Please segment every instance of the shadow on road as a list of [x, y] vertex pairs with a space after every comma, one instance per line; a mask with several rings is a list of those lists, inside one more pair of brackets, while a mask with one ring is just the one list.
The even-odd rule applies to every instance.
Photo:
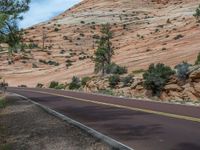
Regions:
[[170, 150], [200, 150], [200, 145], [198, 145], [191, 143], [182, 143], [180, 144], [176, 147]]

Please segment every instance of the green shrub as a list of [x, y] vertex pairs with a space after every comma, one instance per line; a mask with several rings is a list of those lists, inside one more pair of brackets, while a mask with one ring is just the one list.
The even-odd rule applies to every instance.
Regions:
[[119, 75], [127, 73], [127, 71], [126, 67], [122, 67], [114, 63], [110, 63], [112, 64], [108, 64], [106, 67], [106, 69], [105, 69], [107, 74], [119, 74]]
[[59, 63], [54, 61], [49, 60], [47, 63], [50, 65], [59, 66]]
[[27, 85], [25, 85], [21, 84], [23, 85], [18, 85], [18, 87], [25, 88], [27, 88]]
[[49, 88], [54, 88], [58, 86], [60, 84], [58, 82], [54, 81], [52, 81], [49, 86]]
[[71, 84], [70, 82], [69, 87], [69, 89], [72, 90], [79, 89], [81, 87], [81, 83], [79, 78], [75, 76], [72, 78]]
[[48, 64], [48, 62], [46, 62], [46, 60], [39, 59], [39, 62], [44, 64]]
[[39, 82], [36, 86], [36, 88], [42, 88], [44, 85], [40, 83]]
[[0, 146], [0, 150], [12, 150], [13, 148], [14, 147], [10, 144], [3, 144], [1, 145]]
[[134, 80], [132, 75], [129, 75], [123, 78], [122, 79], [121, 81], [123, 82], [123, 86], [130, 86], [133, 82]]
[[31, 49], [38, 48], [38, 45], [34, 43], [31, 43], [27, 46]]
[[132, 71], [133, 74], [140, 74], [145, 72], [145, 70], [144, 69], [140, 69], [138, 70]]
[[82, 77], [81, 84], [83, 87], [87, 84], [88, 80], [89, 82], [91, 78], [89, 77], [84, 77], [83, 79]]
[[67, 68], [73, 65], [72, 63], [73, 61], [69, 59], [64, 62], [66, 62], [66, 66]]
[[195, 63], [195, 65], [200, 65], [200, 52], [197, 57], [197, 59]]
[[144, 84], [145, 88], [152, 91], [152, 94], [155, 95], [160, 96], [160, 93], [168, 81], [171, 75], [173, 75], [175, 73], [170, 67], [166, 66], [163, 64], [155, 64], [157, 65], [152, 64], [148, 67], [150, 68], [143, 74], [144, 81], [145, 79]]
[[60, 53], [60, 54], [64, 54], [65, 52], [65, 50], [61, 50]]
[[195, 12], [194, 16], [198, 21], [200, 17], [200, 5], [199, 5]]
[[114, 96], [116, 94], [110, 89], [101, 89], [103, 90], [99, 90], [98, 93], [105, 94], [106, 95], [110, 95]]
[[113, 75], [109, 77], [109, 84], [111, 88], [117, 87], [116, 86], [116, 84], [117, 86], [120, 81], [120, 79], [119, 75]]
[[174, 36], [174, 40], [176, 40], [180, 39], [184, 37], [182, 34], [177, 35], [175, 38]]
[[55, 89], [65, 89], [66, 87], [66, 85], [64, 84], [60, 84], [56, 86]]
[[0, 98], [0, 108], [5, 108], [6, 104], [6, 102], [5, 98], [1, 97]]
[[54, 31], [57, 32], [60, 30], [57, 28], [55, 28]]
[[178, 71], [176, 73], [178, 78], [181, 80], [185, 80], [188, 79], [189, 66], [190, 68], [191, 64], [186, 63], [188, 62], [184, 62], [180, 64], [179, 63], [176, 67], [175, 65], [175, 69]]

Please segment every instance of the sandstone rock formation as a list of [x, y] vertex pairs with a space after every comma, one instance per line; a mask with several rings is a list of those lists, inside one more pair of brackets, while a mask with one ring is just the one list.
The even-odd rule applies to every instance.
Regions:
[[[75, 75], [79, 77], [94, 75], [94, 64], [91, 58], [97, 46], [97, 42], [101, 24], [108, 23], [112, 24], [112, 29], [114, 33], [112, 41], [115, 54], [113, 61], [120, 65], [128, 67], [129, 72], [141, 69], [146, 69], [150, 63], [164, 63], [168, 65], [173, 66], [183, 61], [187, 61], [190, 63], [194, 63], [200, 47], [200, 28], [193, 15], [197, 7], [200, 3], [200, 0], [124, 0], [83, 0], [83, 1], [56, 17], [46, 22], [41, 23], [25, 30], [24, 42], [29, 43], [34, 43], [40, 47], [43, 45], [43, 38], [45, 34], [45, 50], [38, 48], [27, 50], [26, 53], [27, 57], [14, 60], [14, 63], [8, 64], [8, 53], [1, 53], [0, 58], [0, 75], [4, 77], [10, 85], [16, 86], [23, 84], [29, 86], [36, 86], [39, 82], [46, 85], [51, 81], [55, 80], [63, 83], [69, 81]], [[60, 65], [53, 66], [43, 61], [52, 61]], [[34, 68], [35, 64], [39, 67]], [[192, 80], [194, 79], [192, 74], [191, 76]]]

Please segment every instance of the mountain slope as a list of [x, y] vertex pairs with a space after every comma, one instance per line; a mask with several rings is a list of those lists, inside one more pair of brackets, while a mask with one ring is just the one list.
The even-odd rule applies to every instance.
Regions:
[[[0, 58], [1, 64], [0, 74], [12, 85], [27, 84], [25, 85], [34, 86], [38, 83], [48, 84], [52, 80], [67, 82], [74, 75], [81, 77], [93, 74], [94, 64], [91, 59], [97, 46], [96, 41], [97, 41], [101, 24], [108, 23], [112, 24], [112, 29], [114, 33], [114, 37], [112, 40], [115, 53], [113, 61], [120, 65], [128, 67], [129, 72], [141, 69], [146, 69], [150, 63], [156, 63], [160, 62], [172, 66], [183, 61], [194, 63], [200, 47], [200, 28], [193, 15], [197, 6], [200, 4], [200, 0], [131, 0], [85, 0], [51, 20], [32, 27], [26, 30], [25, 39], [26, 42], [33, 42], [42, 47], [44, 37], [46, 37], [44, 43], [48, 50], [42, 50], [38, 48], [32, 50], [24, 54], [15, 56], [15, 64], [8, 65], [7, 54], [2, 54]], [[50, 65], [45, 62], [52, 61], [60, 65]], [[65, 67], [67, 63], [69, 67]]]

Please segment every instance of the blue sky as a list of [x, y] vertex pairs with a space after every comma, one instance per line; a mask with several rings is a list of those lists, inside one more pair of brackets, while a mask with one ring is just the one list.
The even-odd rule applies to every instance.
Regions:
[[19, 23], [20, 28], [24, 28], [29, 27], [35, 24], [48, 20], [53, 17], [57, 15], [71, 7], [81, 1], [82, 0], [32, 0], [31, 4], [30, 5], [30, 10], [24, 14], [24, 20]]

